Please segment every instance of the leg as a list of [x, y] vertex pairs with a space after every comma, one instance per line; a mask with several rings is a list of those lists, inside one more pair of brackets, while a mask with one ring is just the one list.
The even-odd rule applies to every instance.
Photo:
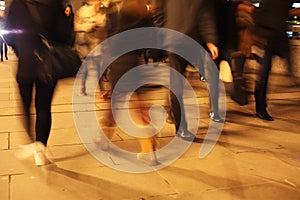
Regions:
[[79, 72], [80, 73], [81, 87], [79, 93], [80, 95], [85, 96], [87, 95], [86, 90], [86, 82], [88, 74], [88, 67], [86, 63], [81, 69]]
[[262, 61], [260, 69], [258, 70], [257, 77], [254, 94], [255, 96], [256, 110], [257, 116], [263, 119], [271, 121], [274, 119], [267, 113], [266, 109], [267, 107], [267, 102], [266, 97], [268, 80], [269, 76], [269, 73], [271, 69], [272, 59], [272, 52], [266, 49], [264, 59], [263, 57], [261, 61]]
[[56, 83], [53, 85], [46, 85], [38, 81], [36, 83], [36, 95], [35, 99], [36, 113], [36, 141], [42, 142], [46, 147], [49, 136], [52, 122], [51, 113], [51, 105], [54, 91]]
[[248, 96], [246, 92], [244, 87], [245, 83], [245, 81], [243, 77], [244, 64], [246, 60], [246, 57], [242, 54], [234, 54], [230, 63], [232, 71], [233, 81], [233, 86], [230, 93], [231, 98], [240, 105], [244, 105], [248, 104]]
[[176, 135], [180, 137], [185, 140], [191, 141], [194, 140], [195, 135], [188, 131], [188, 127], [185, 115], [185, 112], [183, 98], [183, 89], [184, 91], [183, 85], [184, 87], [182, 80], [183, 74], [188, 63], [182, 58], [174, 54], [170, 54], [169, 57], [170, 63], [170, 67], [176, 70], [179, 74], [174, 72], [173, 69], [170, 73], [170, 107], [174, 117], [175, 127], [176, 131]]
[[[206, 74], [207, 74], [207, 86], [208, 84], [210, 99], [209, 97], [210, 109], [210, 113], [209, 113], [211, 120], [215, 121], [216, 122], [224, 122], [224, 121], [219, 115], [219, 92], [220, 94], [219, 88], [220, 80], [219, 76], [219, 72], [218, 70], [217, 72], [218, 74], [216, 74], [215, 66], [211, 65], [214, 62], [209, 62], [208, 58], [209, 59], [211, 59], [207, 53], [205, 59], [207, 60], [204, 62]], [[220, 62], [222, 61], [221, 56], [219, 59], [215, 60], [215, 64], [218, 69], [219, 70]]]
[[5, 59], [8, 60], [8, 54], [7, 56], [8, 51], [8, 47], [6, 43], [4, 43], [4, 47]]
[[33, 142], [34, 140], [34, 136], [32, 133], [31, 124], [30, 109], [32, 97], [33, 83], [34, 82], [30, 82], [28, 83], [24, 81], [18, 80], [18, 84], [20, 95], [21, 95], [24, 112], [25, 115], [24, 126], [28, 135]]
[[3, 61], [3, 47], [4, 43], [2, 38], [0, 38], [0, 51], [1, 61]]

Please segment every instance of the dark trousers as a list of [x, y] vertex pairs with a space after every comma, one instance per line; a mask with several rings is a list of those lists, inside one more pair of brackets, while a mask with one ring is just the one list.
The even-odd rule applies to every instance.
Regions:
[[188, 64], [188, 62], [184, 59], [174, 54], [169, 54], [169, 59], [170, 67], [174, 69], [180, 73], [178, 74], [171, 71], [170, 78], [170, 86], [171, 90], [170, 94], [171, 112], [173, 113], [174, 117], [175, 124], [176, 130], [177, 132], [181, 127], [184, 131], [187, 130], [187, 124], [185, 114], [183, 99], [184, 84], [182, 80], [179, 76], [184, 74], [186, 68]]
[[0, 39], [0, 51], [1, 61], [3, 61], [3, 52], [5, 57], [7, 60], [7, 55], [8, 49], [7, 44], [2, 40], [4, 39]]
[[260, 112], [265, 110], [267, 107], [267, 99], [266, 101], [267, 87], [269, 78], [269, 74], [271, 70], [272, 63], [272, 59], [274, 55], [277, 55], [283, 58], [289, 59], [290, 57], [288, 42], [286, 38], [280, 36], [269, 40], [264, 50], [265, 50], [265, 54], [263, 58], [259, 58], [259, 62], [261, 65], [257, 73], [257, 77], [256, 82], [254, 95], [255, 95], [256, 108], [256, 112]]
[[36, 141], [41, 141], [46, 147], [49, 136], [51, 127], [52, 120], [51, 115], [51, 104], [55, 87], [56, 84], [52, 85], [46, 85], [39, 81], [32, 81], [30, 82], [26, 81], [18, 80], [19, 89], [22, 100], [25, 116], [25, 127], [27, 132], [32, 139], [34, 138], [31, 134], [31, 122], [30, 109], [32, 98], [34, 84], [35, 86], [35, 98], [36, 120], [35, 128], [36, 136]]

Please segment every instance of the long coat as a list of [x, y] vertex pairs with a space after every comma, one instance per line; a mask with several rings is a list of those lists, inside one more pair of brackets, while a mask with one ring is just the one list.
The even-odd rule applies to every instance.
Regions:
[[12, 46], [19, 59], [17, 73], [17, 82], [30, 82], [36, 79], [37, 68], [39, 63], [38, 59], [33, 52], [42, 45], [39, 34], [42, 34], [50, 40], [64, 42], [70, 37], [66, 32], [65, 27], [65, 20], [57, 20], [62, 18], [58, 18], [63, 16], [63, 8], [60, 0], [37, 0], [33, 1], [39, 6], [35, 13], [28, 6], [30, 1], [22, 0], [13, 0], [8, 13], [5, 28], [12, 31], [20, 30], [16, 34], [12, 33], [6, 37], [8, 45]]

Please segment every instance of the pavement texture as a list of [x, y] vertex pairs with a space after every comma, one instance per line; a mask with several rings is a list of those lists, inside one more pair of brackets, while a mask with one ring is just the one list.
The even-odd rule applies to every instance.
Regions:
[[[74, 78], [59, 81], [53, 101], [52, 112], [52, 128], [47, 149], [51, 153], [54, 164], [43, 167], [35, 167], [33, 156], [23, 160], [17, 159], [15, 155], [19, 150], [19, 146], [29, 142], [22, 124], [22, 109], [15, 79], [15, 72], [17, 59], [11, 52], [8, 60], [0, 63], [0, 176], [0, 200], [34, 200], [38, 199], [47, 200], [62, 200], [66, 199], [79, 200], [167, 200], [179, 199], [183, 200], [220, 199], [224, 200], [231, 199], [279, 199], [300, 200], [300, 194], [300, 90], [284, 72], [272, 72], [269, 83], [268, 98], [268, 109], [276, 121], [270, 122], [264, 121], [255, 117], [253, 95], [250, 96], [250, 103], [245, 106], [239, 106], [227, 96], [226, 106], [227, 113], [222, 133], [217, 143], [209, 154], [205, 157], [200, 159], [198, 155], [210, 123], [208, 116], [209, 101], [206, 86], [194, 73], [189, 73], [187, 77], [195, 89], [201, 113], [202, 113], [195, 141], [179, 159], [163, 168], [144, 173], [128, 173], [117, 170], [100, 162], [86, 149], [77, 132], [72, 110], [72, 99]], [[113, 139], [114, 144], [129, 151], [139, 152], [139, 141], [125, 135], [120, 130], [116, 130]], [[174, 124], [165, 124], [164, 128], [157, 138], [159, 148], [174, 138]], [[159, 103], [165, 102], [166, 91], [158, 89], [152, 96], [152, 101]], [[96, 100], [94, 110], [100, 118], [107, 106], [107, 102]], [[255, 77], [255, 64], [249, 62], [248, 70], [246, 74], [252, 84]], [[121, 166], [123, 162], [106, 152], [111, 159], [111, 165]], [[253, 93], [253, 84], [249, 88]], [[36, 115], [32, 110], [32, 116]], [[228, 88], [228, 83], [224, 86]]]

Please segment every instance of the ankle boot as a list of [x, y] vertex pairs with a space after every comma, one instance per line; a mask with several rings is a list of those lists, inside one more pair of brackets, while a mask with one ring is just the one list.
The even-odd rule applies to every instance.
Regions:
[[243, 71], [245, 60], [245, 56], [240, 55], [240, 56], [235, 57], [231, 60], [231, 64], [233, 80], [233, 85], [230, 92], [230, 95], [233, 100], [240, 105], [244, 105], [248, 104], [248, 97], [247, 93], [245, 89], [245, 81], [243, 77]]

